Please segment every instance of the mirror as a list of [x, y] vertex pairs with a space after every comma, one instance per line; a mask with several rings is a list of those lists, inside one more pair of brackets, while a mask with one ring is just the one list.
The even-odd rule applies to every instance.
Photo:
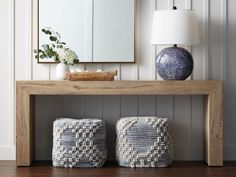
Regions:
[[[135, 0], [39, 0], [39, 41], [39, 48], [44, 44], [50, 43], [49, 39], [42, 33], [42, 29], [46, 27], [50, 27], [55, 31], [61, 34], [61, 38], [67, 45], [70, 49], [74, 50], [81, 62], [134, 62], [134, 32]], [[39, 63], [54, 62], [50, 59], [39, 59]]]

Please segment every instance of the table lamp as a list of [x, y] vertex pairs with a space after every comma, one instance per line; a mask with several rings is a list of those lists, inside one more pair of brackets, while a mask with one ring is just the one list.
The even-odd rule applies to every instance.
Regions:
[[175, 7], [173, 7], [173, 10], [159, 10], [154, 12], [153, 20], [152, 31], [151, 43], [155, 45], [174, 45], [171, 47], [165, 48], [157, 55], [156, 60], [156, 65], [158, 74], [165, 80], [184, 80], [190, 76], [193, 70], [194, 62], [191, 53], [185, 49], [176, 45], [195, 45], [199, 44], [199, 39], [198, 24], [195, 10], [179, 10]]

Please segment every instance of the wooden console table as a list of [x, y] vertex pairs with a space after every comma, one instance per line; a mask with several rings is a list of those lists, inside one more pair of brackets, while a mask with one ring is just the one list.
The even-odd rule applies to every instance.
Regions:
[[204, 139], [205, 145], [204, 150], [206, 163], [210, 166], [223, 166], [223, 83], [220, 81], [74, 81], [17, 81], [16, 84], [16, 160], [18, 166], [30, 166], [34, 159], [34, 135], [35, 103], [35, 95], [204, 95], [204, 106], [205, 110], [204, 123]]

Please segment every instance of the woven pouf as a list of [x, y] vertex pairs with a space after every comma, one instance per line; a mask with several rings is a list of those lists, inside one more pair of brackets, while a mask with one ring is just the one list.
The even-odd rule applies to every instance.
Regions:
[[54, 167], [64, 167], [69, 168], [78, 167], [101, 167], [104, 163], [106, 159], [107, 152], [106, 145], [106, 134], [105, 125], [103, 121], [98, 119], [76, 119], [62, 118], [54, 121], [53, 126], [53, 144], [52, 159]]
[[127, 118], [122, 118], [118, 121], [116, 126], [117, 136], [116, 152], [117, 160], [120, 166], [131, 167], [165, 167], [169, 166], [172, 162], [171, 143], [170, 137], [168, 129], [168, 118], [146, 117], [129, 117]]

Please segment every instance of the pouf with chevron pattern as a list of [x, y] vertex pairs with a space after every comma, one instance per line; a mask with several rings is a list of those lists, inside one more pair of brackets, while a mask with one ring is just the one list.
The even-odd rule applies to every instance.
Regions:
[[54, 121], [53, 126], [53, 145], [52, 158], [54, 167], [64, 167], [68, 168], [79, 167], [102, 167], [106, 159], [107, 152], [106, 145], [106, 133], [105, 124], [102, 120], [98, 119], [79, 119], [61, 118]]
[[169, 166], [172, 162], [172, 154], [171, 141], [169, 132], [168, 127], [168, 118], [146, 117], [128, 117], [126, 118], [121, 118], [117, 123], [116, 127], [117, 137], [116, 152], [117, 160], [120, 166], [131, 167], [165, 167]]

